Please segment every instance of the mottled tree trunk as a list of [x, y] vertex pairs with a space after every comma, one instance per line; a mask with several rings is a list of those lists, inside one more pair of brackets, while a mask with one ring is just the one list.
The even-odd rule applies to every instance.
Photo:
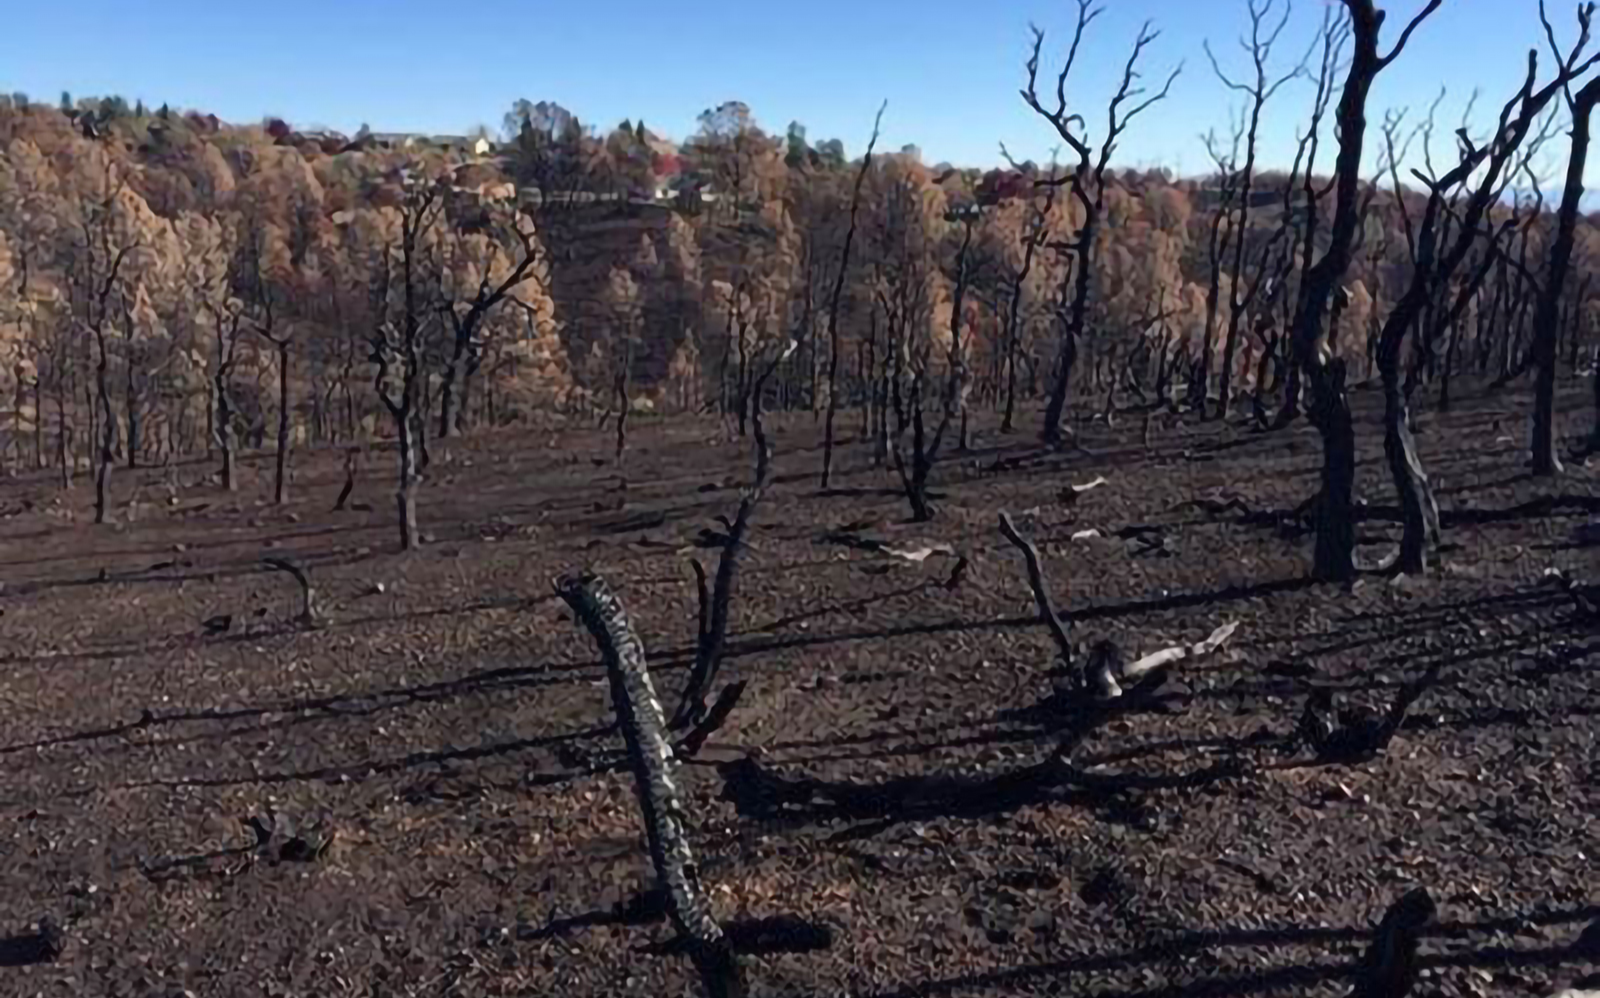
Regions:
[[396, 500], [402, 550], [410, 551], [420, 547], [416, 513], [416, 494], [419, 476], [415, 439], [415, 423], [419, 420], [415, 414], [408, 413], [405, 417], [397, 420], [399, 472]]
[[643, 647], [622, 604], [598, 576], [567, 576], [557, 581], [558, 591], [597, 644], [607, 669], [615, 712], [622, 729], [635, 782], [653, 867], [667, 902], [668, 913], [678, 934], [685, 940], [708, 995], [712, 998], [742, 998], [746, 988], [742, 967], [700, 889], [697, 870], [687, 835], [687, 816], [676, 782], [674, 755], [646, 663]]

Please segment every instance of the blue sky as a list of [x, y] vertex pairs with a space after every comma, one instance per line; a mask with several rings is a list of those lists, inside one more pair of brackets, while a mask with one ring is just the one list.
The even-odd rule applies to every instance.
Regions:
[[[840, 137], [851, 155], [859, 154], [879, 100], [889, 100], [882, 143], [889, 148], [916, 143], [930, 162], [996, 165], [1001, 140], [1020, 158], [1047, 158], [1053, 135], [1018, 99], [1032, 21], [1048, 30], [1045, 73], [1064, 47], [1075, 8], [1072, 0], [813, 0], [801, 4], [723, 0], [675, 5], [622, 0], [600, 3], [307, 0], [59, 0], [13, 6], [0, 29], [0, 87], [53, 101], [64, 88], [76, 95], [111, 93], [211, 111], [236, 122], [278, 114], [301, 126], [459, 132], [481, 123], [496, 128], [513, 99], [554, 99], [604, 130], [627, 116], [680, 139], [693, 130], [697, 112], [731, 98], [747, 102], [764, 128], [780, 133], [792, 119], [804, 122], [812, 140]], [[1092, 138], [1101, 132], [1105, 102], [1141, 20], [1151, 18], [1164, 33], [1148, 52], [1152, 77], [1181, 61], [1187, 65], [1171, 99], [1148, 113], [1127, 135], [1116, 160], [1122, 165], [1166, 166], [1188, 175], [1208, 166], [1198, 135], [1208, 127], [1225, 128], [1231, 96], [1211, 74], [1200, 44], [1207, 37], [1227, 65], [1241, 71], [1245, 64], [1235, 41], [1246, 24], [1244, 0], [1102, 0], [1107, 12], [1094, 24], [1068, 96], [1088, 114]], [[1485, 113], [1516, 88], [1528, 46], [1541, 44], [1536, 0], [1447, 0], [1372, 94], [1373, 121], [1389, 107], [1424, 108], [1443, 84], [1451, 90], [1441, 115], [1453, 130], [1470, 89], [1483, 87]], [[1263, 141], [1266, 160], [1285, 163], [1311, 94], [1306, 85], [1287, 87], [1269, 108]], [[1305, 50], [1327, 0], [1299, 0], [1281, 48], [1286, 63]], [[1389, 0], [1391, 38], [1424, 0]], [[1552, 15], [1565, 36], [1574, 22], [1570, 0], [1551, 0]], [[1546, 173], [1558, 179], [1562, 165], [1553, 155]]]

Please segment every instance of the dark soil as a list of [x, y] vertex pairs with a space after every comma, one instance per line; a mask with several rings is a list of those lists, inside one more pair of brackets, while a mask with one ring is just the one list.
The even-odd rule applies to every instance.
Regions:
[[[1395, 582], [1372, 572], [1350, 591], [1304, 582], [1311, 542], [1286, 514], [1313, 492], [1320, 449], [1308, 427], [1275, 434], [1158, 416], [1146, 449], [1141, 415], [1080, 427], [1077, 448], [1048, 453], [981, 420], [974, 453], [951, 456], [936, 469], [937, 521], [915, 526], [865, 443], [849, 440], [834, 494], [818, 493], [820, 429], [809, 414], [772, 417], [777, 481], [755, 517], [722, 680], [750, 683], [730, 722], [681, 773], [705, 888], [747, 955], [756, 995], [1344, 995], [1383, 908], [1420, 884], [1440, 907], [1422, 942], [1421, 995], [1544, 995], [1600, 971], [1600, 947], [1577, 942], [1600, 913], [1600, 620], [1546, 571], [1600, 582], [1600, 559], [1580, 529], [1600, 516], [1600, 468], [1576, 464], [1552, 483], [1524, 477], [1527, 399], [1502, 393], [1422, 417], [1421, 444], [1444, 509], [1446, 548], [1434, 575]], [[330, 513], [344, 475], [338, 452], [298, 454], [294, 504], [270, 507], [270, 457], [246, 463], [244, 492], [219, 493], [206, 463], [117, 475], [121, 525], [93, 528], [85, 479], [62, 498], [47, 474], [0, 484], [0, 984], [1, 995], [676, 995], [697, 993], [692, 967], [652, 899], [640, 821], [597, 654], [551, 589], [555, 575], [588, 566], [619, 591], [643, 636], [669, 710], [691, 662], [696, 610], [690, 556], [715, 564], [716, 515], [734, 512], [750, 446], [713, 421], [638, 421], [624, 467], [609, 464], [611, 437], [588, 428], [484, 433], [436, 454], [420, 503], [425, 549], [396, 554], [388, 452], [371, 455], [351, 513]], [[1064, 721], [1040, 706], [1060, 680], [1017, 553], [997, 531], [1002, 509], [1038, 544], [1058, 607], [1082, 648], [1107, 638], [1131, 657], [1239, 622], [1234, 639], [1095, 731], [1072, 752], [1073, 779], [1039, 784], [1018, 777], [1052, 756]], [[1314, 760], [1293, 736], [1311, 689], [1379, 711], [1422, 676], [1431, 677], [1387, 751], [1352, 763]], [[1370, 396], [1361, 396], [1362, 560], [1376, 564], [1397, 537]], [[318, 592], [321, 627], [301, 629], [295, 582], [261, 562], [276, 555], [305, 566]], [[956, 557], [897, 560], [859, 539], [905, 548], [947, 543], [969, 562], [961, 584], [945, 588]], [[1567, 430], [1589, 426], [1585, 387], [1572, 386]], [[1100, 474], [1109, 482], [1068, 503], [1059, 494]]]

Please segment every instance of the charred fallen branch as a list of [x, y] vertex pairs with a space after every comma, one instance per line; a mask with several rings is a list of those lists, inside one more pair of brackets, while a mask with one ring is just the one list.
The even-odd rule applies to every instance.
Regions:
[[1041, 619], [1048, 627], [1055, 643], [1063, 668], [1070, 669], [1074, 660], [1069, 632], [1054, 608], [1037, 550], [1033, 543], [1018, 532], [1008, 513], [1001, 512], [999, 520], [1002, 535], [1022, 552], [1026, 563], [1029, 582]]
[[[1129, 684], [1138, 684], [1148, 689], [1146, 681], [1160, 670], [1184, 660], [1213, 653], [1230, 638], [1238, 624], [1230, 622], [1217, 627], [1203, 642], [1167, 647], [1126, 664], [1119, 649], [1109, 641], [1098, 641], [1079, 675], [1078, 691], [1086, 690], [1103, 699], [1120, 698]], [[1067, 627], [1054, 607], [1036, 547], [1016, 529], [1008, 514], [1000, 513], [1001, 534], [1021, 551], [1026, 562], [1029, 582], [1042, 621], [1048, 626], [1064, 667], [1070, 674], [1073, 661], [1071, 639]], [[1072, 697], [1072, 690], [1058, 691], [1057, 697]]]
[[601, 578], [594, 576], [566, 576], [558, 580], [556, 590], [593, 637], [606, 664], [614, 704], [634, 774], [655, 873], [667, 895], [668, 913], [678, 933], [685, 939], [707, 994], [715, 998], [737, 998], [745, 993], [744, 973], [727, 939], [700, 891], [697, 871], [686, 834], [683, 808], [674, 779], [674, 759], [663, 717], [647, 668], [643, 647], [621, 603]]
[[318, 621], [315, 597], [315, 590], [305, 570], [301, 567], [288, 559], [280, 557], [267, 557], [262, 562], [271, 570], [289, 574], [300, 587], [301, 595], [301, 610], [295, 621], [300, 626], [306, 628], [315, 627]]
[[1369, 760], [1384, 752], [1405, 721], [1409, 709], [1437, 679], [1439, 665], [1435, 662], [1416, 680], [1401, 687], [1388, 709], [1382, 713], [1362, 708], [1337, 708], [1333, 692], [1325, 687], [1315, 688], [1307, 699], [1297, 724], [1296, 735], [1302, 746], [1313, 753], [1317, 761], [1325, 763], [1349, 763]]
[[1418, 944], [1421, 933], [1436, 917], [1436, 906], [1427, 890], [1419, 887], [1409, 892], [1387, 909], [1364, 956], [1357, 983], [1348, 998], [1405, 998], [1415, 984], [1418, 976]]

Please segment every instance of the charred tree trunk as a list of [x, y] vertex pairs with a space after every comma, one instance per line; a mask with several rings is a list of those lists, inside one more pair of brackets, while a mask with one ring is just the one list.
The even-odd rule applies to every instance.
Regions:
[[1535, 409], [1532, 424], [1532, 471], [1535, 476], [1551, 476], [1562, 470], [1555, 449], [1554, 405], [1559, 315], [1559, 305], [1570, 267], [1577, 217], [1584, 191], [1583, 177], [1590, 138], [1590, 118], [1595, 104], [1600, 101], [1600, 81], [1591, 81], [1576, 94], [1572, 106], [1571, 146], [1564, 192], [1558, 215], [1557, 233], [1548, 258], [1546, 277], [1535, 316], [1533, 352], [1537, 370]]
[[289, 488], [288, 481], [288, 465], [290, 446], [290, 341], [285, 338], [275, 341], [279, 374], [279, 406], [277, 430], [274, 501], [278, 506], [288, 503]]
[[415, 414], [411, 414], [397, 422], [397, 446], [399, 466], [399, 476], [396, 494], [396, 507], [402, 551], [416, 550], [420, 542], [418, 531], [416, 511], [416, 492], [420, 479], [415, 438], [415, 424], [418, 418]]
[[56, 441], [57, 458], [61, 488], [65, 490], [71, 487], [72, 470], [70, 459], [69, 430], [66, 407], [67, 390], [64, 381], [56, 393], [57, 417], [57, 425], [58, 429]]
[[623, 353], [614, 382], [618, 414], [616, 426], [614, 461], [620, 469], [627, 445], [627, 425], [631, 411], [630, 388], [633, 339], [631, 333], [625, 337]]
[[1070, 383], [1076, 364], [1080, 336], [1086, 322], [1091, 284], [1090, 259], [1098, 225], [1097, 209], [1087, 209], [1085, 220], [1075, 240], [1072, 300], [1062, 330], [1060, 346], [1041, 433], [1041, 440], [1048, 445], [1058, 445], [1064, 440], [1063, 425]]
[[107, 523], [109, 485], [115, 456], [116, 424], [111, 398], [107, 336], [103, 325], [94, 330], [97, 348], [96, 387], [100, 418], [99, 454], [96, 478], [95, 524]]
[[1328, 248], [1306, 276], [1306, 286], [1298, 304], [1292, 336], [1295, 358], [1311, 390], [1311, 418], [1321, 437], [1323, 452], [1320, 493], [1317, 500], [1316, 535], [1313, 576], [1324, 581], [1349, 581], [1355, 577], [1355, 535], [1352, 502], [1356, 456], [1353, 424], [1347, 395], [1345, 365], [1341, 358], [1319, 354], [1317, 340], [1329, 303], [1350, 264], [1359, 214], [1358, 194], [1366, 128], [1366, 105], [1372, 82], [1401, 52], [1414, 28], [1439, 7], [1440, 0], [1433, 0], [1413, 19], [1387, 57], [1378, 53], [1378, 35], [1383, 19], [1368, 0], [1345, 0], [1351, 19], [1353, 44], [1346, 81], [1336, 111], [1339, 145], [1335, 174], [1335, 211]]
[[849, 220], [838, 269], [830, 296], [828, 319], [829, 351], [827, 382], [828, 397], [824, 431], [823, 466], [821, 476], [821, 489], [830, 489], [833, 464], [838, 387], [838, 367], [840, 347], [839, 322], [843, 290], [847, 276], [856, 230], [861, 191], [870, 166], [878, 135], [884, 107], [880, 106], [870, 141], [856, 178], [851, 201]]
[[229, 383], [233, 362], [233, 348], [237, 327], [237, 319], [232, 329], [224, 329], [219, 315], [217, 337], [219, 354], [218, 365], [213, 377], [213, 392], [215, 407], [214, 427], [221, 458], [221, 485], [224, 490], [231, 492], [237, 490], [236, 459], [236, 446], [233, 409]]
[[715, 682], [721, 662], [741, 558], [754, 514], [771, 481], [771, 450], [763, 422], [761, 403], [767, 381], [786, 357], [786, 352], [774, 360], [756, 379], [751, 411], [756, 449], [754, 481], [742, 498], [725, 541], [709, 603], [705, 596], [702, 570], [694, 563], [701, 597], [695, 661], [671, 726], [676, 730], [698, 722], [705, 716], [705, 700]]
[[687, 837], [685, 809], [676, 787], [674, 756], [645, 660], [644, 649], [620, 602], [601, 578], [594, 576], [567, 576], [557, 581], [557, 591], [598, 644], [607, 668], [614, 708], [623, 732], [639, 798], [650, 854], [674, 927], [685, 941], [710, 998], [742, 998], [745, 992], [744, 973], [730, 943], [713, 915], [700, 889], [697, 869]]
[[1212, 218], [1209, 235], [1209, 254], [1210, 264], [1207, 288], [1205, 324], [1198, 373], [1193, 384], [1191, 405], [1204, 419], [1209, 413], [1209, 389], [1214, 355], [1218, 310], [1221, 292], [1220, 280], [1222, 259], [1229, 243], [1223, 233], [1223, 225], [1231, 205], [1225, 198]]
[[125, 368], [125, 414], [127, 425], [127, 442], [126, 464], [129, 471], [139, 468], [140, 453], [143, 442], [143, 429], [136, 382], [134, 347], [131, 324], [128, 330], [128, 355]]
[[1048, 217], [1054, 205], [1055, 188], [1050, 186], [1042, 209], [1037, 209], [1033, 219], [1034, 227], [1025, 240], [1023, 263], [1013, 279], [1007, 313], [1004, 352], [1005, 376], [1005, 402], [1000, 431], [1004, 433], [1014, 432], [1017, 383], [1017, 369], [1022, 298], [1025, 282], [1031, 273], [1036, 253], [1048, 234]]

